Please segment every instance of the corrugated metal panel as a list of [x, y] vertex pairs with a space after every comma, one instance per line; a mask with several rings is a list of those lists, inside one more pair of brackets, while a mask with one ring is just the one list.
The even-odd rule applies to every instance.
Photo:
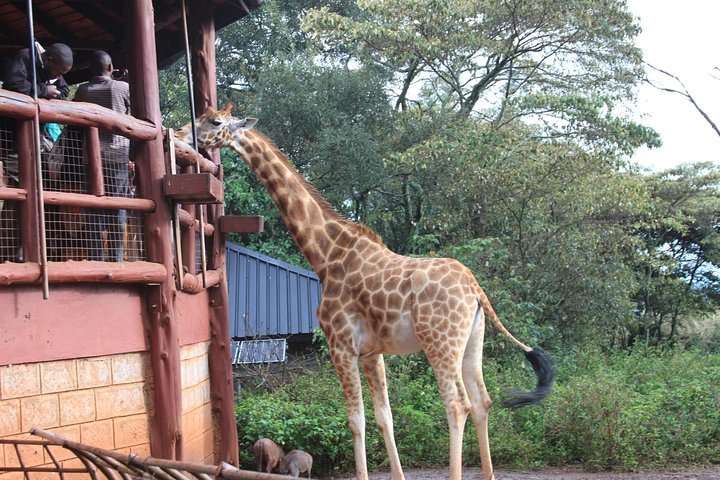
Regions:
[[319, 326], [316, 313], [322, 290], [318, 277], [314, 272], [275, 259], [250, 250], [233, 243], [226, 242], [227, 251], [226, 264], [228, 276], [230, 331], [232, 338], [247, 338], [310, 333]]

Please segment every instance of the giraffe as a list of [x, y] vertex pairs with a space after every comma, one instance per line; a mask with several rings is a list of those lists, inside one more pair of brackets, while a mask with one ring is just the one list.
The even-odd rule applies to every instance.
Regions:
[[[449, 471], [451, 480], [460, 480], [462, 476], [462, 438], [468, 414], [472, 416], [477, 432], [484, 480], [494, 479], [488, 437], [488, 417], [491, 401], [483, 379], [482, 358], [485, 315], [513, 343], [522, 349], [535, 370], [538, 385], [534, 391], [518, 393], [504, 405], [514, 407], [538, 402], [547, 395], [554, 379], [552, 360], [542, 349], [529, 347], [511, 335], [496, 315], [486, 295], [469, 269], [452, 258], [410, 258], [391, 252], [370, 228], [341, 217], [266, 136], [253, 129], [257, 119], [232, 117], [232, 103], [218, 111], [209, 108], [197, 121], [198, 144], [204, 148], [228, 147], [239, 153], [261, 181], [276, 204], [292, 236], [322, 282], [322, 297], [317, 312], [344, 395], [353, 440], [357, 479], [368, 479], [365, 444], [365, 421], [360, 378], [362, 369], [372, 397], [376, 420], [384, 438], [393, 480], [404, 480], [394, 438], [392, 416], [388, 399], [383, 355], [424, 351], [433, 369], [445, 407], [450, 434]], [[178, 131], [177, 137], [189, 143], [191, 135], [188, 127]]]

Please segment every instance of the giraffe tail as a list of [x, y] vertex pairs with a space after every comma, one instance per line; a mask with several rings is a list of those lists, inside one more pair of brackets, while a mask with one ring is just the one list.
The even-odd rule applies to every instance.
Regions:
[[478, 301], [486, 314], [497, 328], [513, 342], [523, 350], [526, 358], [532, 366], [537, 378], [537, 384], [535, 390], [528, 392], [514, 391], [511, 398], [504, 401], [502, 405], [507, 408], [518, 408], [523, 406], [537, 403], [547, 396], [554, 381], [555, 376], [555, 372], [552, 359], [546, 351], [539, 347], [532, 348], [517, 340], [504, 326], [499, 319], [483, 289], [478, 284]]

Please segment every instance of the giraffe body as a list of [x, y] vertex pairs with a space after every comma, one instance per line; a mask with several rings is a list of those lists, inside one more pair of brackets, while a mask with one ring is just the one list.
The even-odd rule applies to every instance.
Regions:
[[[322, 281], [323, 292], [318, 311], [318, 320], [327, 340], [333, 362], [344, 392], [353, 441], [358, 480], [366, 480], [365, 421], [359, 371], [363, 372], [372, 395], [376, 421], [383, 434], [394, 480], [404, 479], [395, 443], [387, 390], [383, 355], [424, 351], [434, 371], [445, 406], [450, 434], [450, 480], [460, 480], [462, 476], [462, 438], [467, 415], [471, 414], [477, 430], [484, 479], [493, 479], [487, 428], [488, 413], [492, 403], [483, 380], [482, 359], [485, 315], [514, 343], [525, 351], [538, 376], [538, 387], [534, 392], [522, 393], [509, 405], [517, 406], [536, 402], [547, 394], [554, 376], [550, 359], [542, 350], [530, 348], [513, 337], [500, 322], [484, 292], [469, 269], [456, 260], [443, 258], [409, 258], [390, 251], [370, 228], [341, 218], [268, 139], [253, 129], [255, 119], [234, 119], [230, 104], [220, 111], [210, 109], [197, 120], [198, 144], [205, 148], [230, 147], [240, 154], [256, 174], [273, 198], [292, 236]], [[189, 127], [177, 131], [177, 137], [188, 142]]]

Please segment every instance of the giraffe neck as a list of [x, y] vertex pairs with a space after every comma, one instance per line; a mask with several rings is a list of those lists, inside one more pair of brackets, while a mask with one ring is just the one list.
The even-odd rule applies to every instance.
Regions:
[[317, 191], [290, 163], [287, 157], [279, 151], [269, 139], [256, 131], [249, 130], [233, 139], [231, 147], [242, 156], [270, 194], [296, 243], [322, 281], [325, 277], [327, 267], [334, 260], [344, 255], [361, 238], [369, 239], [371, 244], [385, 249], [380, 239], [368, 228], [343, 218], [323, 199]]

